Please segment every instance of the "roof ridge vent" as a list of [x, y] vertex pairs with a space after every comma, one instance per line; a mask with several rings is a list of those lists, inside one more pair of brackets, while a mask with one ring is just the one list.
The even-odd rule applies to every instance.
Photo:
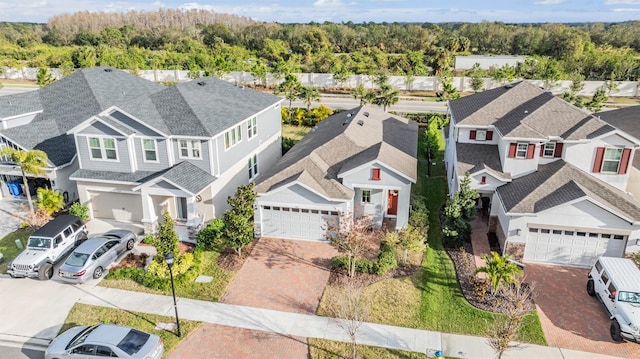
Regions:
[[366, 117], [369, 117], [369, 112], [365, 112], [362, 114]]
[[524, 112], [524, 114], [528, 114], [529, 112], [529, 111], [525, 109]]
[[347, 115], [346, 115], [348, 118], [352, 116], [352, 114], [351, 113], [347, 113]]
[[510, 89], [514, 87], [514, 86], [511, 82], [510, 84], [506, 84], [504, 87], [507, 89]]
[[357, 121], [357, 124], [361, 126], [365, 125], [364, 124], [364, 121], [361, 119]]

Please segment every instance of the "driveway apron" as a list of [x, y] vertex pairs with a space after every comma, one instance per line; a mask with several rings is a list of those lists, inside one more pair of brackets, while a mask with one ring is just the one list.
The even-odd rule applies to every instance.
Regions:
[[586, 287], [588, 268], [568, 267], [527, 263], [525, 270], [526, 281], [535, 285], [537, 311], [549, 346], [565, 348], [627, 358], [640, 358], [640, 345], [629, 342], [615, 343], [611, 338], [609, 332], [610, 321], [602, 305], [597, 298], [589, 296], [586, 292]]
[[329, 276], [330, 259], [338, 253], [329, 243], [269, 238], [261, 238], [254, 248], [251, 254], [227, 290], [221, 301], [225, 303], [306, 314], [315, 314], [318, 305]]

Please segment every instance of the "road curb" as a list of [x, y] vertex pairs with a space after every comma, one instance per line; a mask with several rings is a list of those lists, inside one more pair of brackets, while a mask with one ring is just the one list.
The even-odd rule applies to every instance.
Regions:
[[2, 333], [0, 336], [0, 345], [3, 345], [13, 347], [18, 347], [39, 350], [45, 350], [50, 344], [51, 340], [47, 339], [38, 338], [34, 338], [17, 335], [7, 334]]

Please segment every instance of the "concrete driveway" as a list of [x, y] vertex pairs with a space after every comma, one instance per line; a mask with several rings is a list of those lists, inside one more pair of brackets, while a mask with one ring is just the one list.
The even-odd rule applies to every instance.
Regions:
[[261, 238], [254, 248], [251, 254], [227, 290], [221, 301], [225, 303], [306, 314], [315, 314], [316, 310], [330, 274], [330, 259], [338, 253], [329, 243], [321, 242], [267, 238]]
[[8, 234], [14, 232], [19, 226], [27, 214], [28, 209], [27, 207], [27, 201], [9, 198], [0, 199], [0, 238], [2, 238]]
[[640, 345], [628, 342], [618, 343], [612, 341], [609, 332], [610, 321], [601, 303], [594, 297], [589, 296], [586, 292], [587, 268], [568, 267], [527, 263], [525, 270], [526, 281], [535, 285], [537, 311], [549, 346], [565, 348], [625, 358], [640, 358]]

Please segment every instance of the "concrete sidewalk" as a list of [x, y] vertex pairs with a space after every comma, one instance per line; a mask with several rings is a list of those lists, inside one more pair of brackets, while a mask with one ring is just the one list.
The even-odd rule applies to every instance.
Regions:
[[[311, 315], [300, 314], [179, 298], [178, 307], [180, 318], [201, 321], [229, 326], [263, 331], [295, 336], [321, 338], [339, 341], [349, 341], [348, 337], [335, 319]], [[425, 353], [427, 349], [442, 350], [446, 356], [461, 358], [494, 359], [496, 355], [484, 338], [480, 337], [449, 334], [369, 323], [365, 323], [360, 329], [358, 343]], [[139, 312], [173, 316], [173, 302], [170, 296], [155, 295], [87, 285], [70, 286], [62, 283], [50, 282], [50, 286], [61, 286], [72, 298], [78, 298], [79, 303], [104, 306]], [[521, 344], [517, 348], [507, 351], [503, 358], [587, 359], [604, 358], [614, 358], [595, 354], [535, 345]], [[0, 292], [5, 293], [18, 281], [7, 278], [0, 278]], [[20, 311], [3, 312], [3, 319], [0, 323], [19, 319], [15, 317]], [[7, 339], [7, 331], [1, 330], [0, 339]], [[13, 336], [14, 341], [26, 336]]]

